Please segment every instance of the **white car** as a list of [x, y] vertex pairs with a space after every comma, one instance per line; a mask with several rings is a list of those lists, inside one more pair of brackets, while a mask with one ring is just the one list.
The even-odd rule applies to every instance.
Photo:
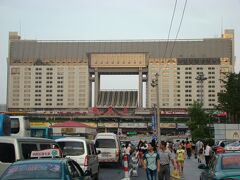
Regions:
[[98, 156], [99, 162], [104, 163], [118, 163], [116, 164], [121, 163], [121, 151], [120, 142], [116, 134], [112, 133], [98, 133], [95, 138], [95, 145], [96, 149], [101, 151], [101, 152]]
[[91, 173], [94, 179], [98, 179], [99, 175], [99, 169], [98, 154], [95, 148], [93, 141], [84, 138], [78, 137], [68, 137], [64, 138], [56, 139], [56, 141], [59, 145], [62, 151], [63, 155], [70, 158], [74, 160], [80, 165], [83, 170], [84, 171], [89, 170]]

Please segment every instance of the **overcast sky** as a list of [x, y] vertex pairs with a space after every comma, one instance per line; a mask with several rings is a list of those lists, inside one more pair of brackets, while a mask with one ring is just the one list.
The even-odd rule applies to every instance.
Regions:
[[[7, 65], [6, 60], [8, 53], [8, 31], [17, 31], [21, 33], [22, 39], [53, 40], [95, 40], [130, 39], [167, 39], [173, 9], [175, 0], [0, 0], [0, 80], [1, 84], [0, 89], [0, 104], [6, 103], [7, 75]], [[179, 35], [179, 39], [196, 39], [220, 37], [222, 29], [235, 29], [235, 50], [236, 60], [235, 71], [239, 73], [240, 67], [240, 0], [188, 0], [185, 14]], [[124, 89], [137, 89], [137, 76], [130, 78], [126, 78], [121, 82], [111, 77], [105, 77], [102, 81], [101, 88]], [[174, 38], [177, 31], [185, 0], [178, 0], [177, 9], [170, 37]]]

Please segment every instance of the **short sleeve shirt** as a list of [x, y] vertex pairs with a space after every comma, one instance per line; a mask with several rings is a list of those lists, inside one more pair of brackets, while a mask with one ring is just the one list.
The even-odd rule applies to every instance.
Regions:
[[169, 150], [165, 150], [165, 151], [160, 150], [159, 152], [160, 156], [160, 159], [161, 165], [165, 165], [170, 163], [171, 162], [169, 161], [174, 159], [172, 154]]
[[160, 160], [160, 158], [159, 154], [155, 152], [152, 154], [151, 154], [148, 152], [144, 154], [143, 159], [144, 160], [146, 160], [147, 166], [148, 169], [155, 170], [157, 169], [157, 160]]
[[183, 149], [179, 149], [179, 151], [178, 149], [176, 153], [177, 155], [177, 160], [179, 161], [183, 161], [184, 160], [185, 152]]

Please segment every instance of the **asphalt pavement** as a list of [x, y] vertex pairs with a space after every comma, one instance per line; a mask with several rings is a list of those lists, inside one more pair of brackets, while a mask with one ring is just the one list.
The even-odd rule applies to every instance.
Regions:
[[[100, 175], [99, 180], [120, 180], [124, 178], [124, 172], [122, 167], [111, 164], [107, 164], [105, 165], [101, 165], [100, 171]], [[181, 177], [181, 180], [198, 180], [200, 176], [201, 171], [202, 170], [198, 169], [198, 165], [197, 160], [192, 157], [191, 159], [187, 159], [185, 160], [183, 177]], [[146, 180], [146, 174], [143, 168], [139, 168], [137, 177], [131, 177], [130, 176], [131, 180]]]

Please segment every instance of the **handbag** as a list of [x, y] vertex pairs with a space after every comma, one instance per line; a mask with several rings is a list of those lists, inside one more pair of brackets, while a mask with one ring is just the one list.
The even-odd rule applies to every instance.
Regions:
[[176, 169], [175, 168], [171, 174], [171, 176], [172, 178], [180, 180], [180, 175], [178, 170]]

